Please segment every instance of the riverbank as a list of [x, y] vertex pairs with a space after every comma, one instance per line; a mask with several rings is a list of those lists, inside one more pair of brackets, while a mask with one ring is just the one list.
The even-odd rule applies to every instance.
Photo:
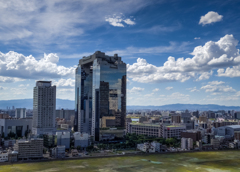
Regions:
[[17, 171], [18, 172], [26, 172], [35, 171], [42, 172], [65, 171], [63, 172], [70, 171], [74, 172], [76, 171], [87, 172], [91, 171], [108, 172], [122, 172], [120, 171], [129, 172], [127, 171], [134, 172], [132, 171], [145, 172], [151, 170], [151, 172], [168, 171], [176, 171], [180, 172], [183, 171], [212, 172], [239, 171], [240, 167], [239, 152], [238, 150], [226, 150], [224, 151], [215, 151], [193, 152], [151, 154], [137, 155], [126, 155], [106, 157], [89, 157], [78, 159], [60, 160], [56, 160], [44, 162], [31, 162], [31, 164], [27, 163], [2, 165], [0, 166], [1, 172]]

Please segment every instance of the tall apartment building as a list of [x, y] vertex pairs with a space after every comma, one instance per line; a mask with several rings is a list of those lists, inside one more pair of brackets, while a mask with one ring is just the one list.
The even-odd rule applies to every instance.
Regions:
[[32, 133], [35, 134], [40, 134], [51, 133], [56, 130], [55, 129], [55, 123], [56, 103], [56, 86], [52, 86], [50, 81], [37, 81], [36, 83], [36, 87], [34, 87], [33, 110], [33, 129]]
[[37, 139], [33, 139], [26, 141], [17, 140], [16, 144], [14, 146], [14, 150], [18, 152], [18, 159], [21, 160], [35, 159], [42, 158], [43, 156], [43, 139], [39, 139], [39, 138]]
[[26, 108], [16, 108], [15, 111], [15, 118], [26, 118]]
[[114, 56], [107, 56], [104, 52], [97, 51], [92, 55], [80, 59], [78, 66], [76, 69], [75, 90], [75, 110], [76, 114], [74, 130], [83, 133], [87, 133], [93, 136], [94, 141], [99, 141], [100, 129], [104, 127], [102, 117], [107, 116], [115, 116], [115, 122], [110, 122], [117, 127], [125, 127], [126, 111], [126, 65], [116, 53]]

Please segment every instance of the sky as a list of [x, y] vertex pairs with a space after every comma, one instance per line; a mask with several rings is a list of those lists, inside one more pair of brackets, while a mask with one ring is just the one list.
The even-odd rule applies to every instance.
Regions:
[[191, 104], [212, 104], [240, 106], [240, 56], [239, 51], [240, 29], [240, 2], [235, 0], [203, 0], [199, 1], [191, 0], [90, 0], [73, 0], [69, 1], [63, 0], [7, 0], [0, 0], [0, 100], [24, 99], [33, 97], [33, 88], [37, 80], [51, 80], [57, 87], [57, 98], [74, 100], [75, 72], [79, 59], [92, 54], [96, 51], [101, 51], [111, 56], [117, 53], [127, 65], [127, 105], [161, 105], [178, 103]]

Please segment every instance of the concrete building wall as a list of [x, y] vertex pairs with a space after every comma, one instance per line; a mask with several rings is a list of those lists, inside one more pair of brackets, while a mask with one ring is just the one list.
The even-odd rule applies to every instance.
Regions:
[[5, 137], [11, 132], [12, 132], [19, 135], [20, 137], [20, 135], [24, 136], [25, 135], [25, 131], [27, 130], [29, 130], [27, 131], [32, 130], [32, 119], [28, 119], [24, 118], [26, 119], [0, 119], [0, 134], [3, 134], [4, 132]]

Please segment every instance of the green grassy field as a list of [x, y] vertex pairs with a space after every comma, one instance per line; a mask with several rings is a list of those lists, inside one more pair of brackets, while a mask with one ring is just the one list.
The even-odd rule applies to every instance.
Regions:
[[33, 163], [18, 164], [10, 165], [0, 166], [0, 172], [33, 172], [53, 172], [57, 171], [68, 172], [77, 172], [75, 171], [88, 172], [92, 171], [99, 172], [164, 172], [186, 172], [190, 171], [203, 172], [223, 172], [240, 171], [240, 161], [239, 157], [240, 151], [222, 151], [218, 152], [201, 152], [191, 153], [150, 155], [139, 156], [117, 157], [109, 158], [87, 159], [78, 160], [58, 161], [51, 162]]

